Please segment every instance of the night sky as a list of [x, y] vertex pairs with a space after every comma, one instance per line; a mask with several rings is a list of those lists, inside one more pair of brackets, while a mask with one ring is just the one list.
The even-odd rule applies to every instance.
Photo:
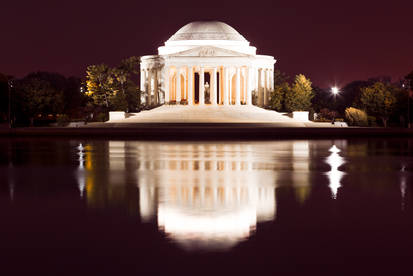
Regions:
[[20, 78], [29, 72], [42, 70], [83, 77], [85, 69], [89, 64], [104, 63], [115, 65], [123, 58], [135, 55], [157, 54], [157, 48], [161, 45], [182, 26], [192, 21], [205, 20], [216, 20], [225, 22], [232, 26], [257, 48], [257, 54], [273, 55], [278, 61], [275, 67], [291, 75], [299, 73], [306, 74], [317, 86], [326, 87], [334, 84], [343, 85], [353, 80], [386, 75], [396, 80], [413, 70], [413, 0], [378, 1], [374, 0], [320, 1], [214, 1], [153, 1], [88, 1], [84, 0], [60, 1], [27, 1], [16, 0], [2, 2], [0, 9], [1, 42], [0, 47], [0, 72]]

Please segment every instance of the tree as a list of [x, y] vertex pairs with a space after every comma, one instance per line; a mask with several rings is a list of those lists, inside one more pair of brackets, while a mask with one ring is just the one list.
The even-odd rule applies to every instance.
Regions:
[[119, 67], [128, 72], [131, 74], [135, 74], [137, 75], [139, 71], [140, 58], [136, 56], [133, 56], [122, 60], [120, 65]]
[[409, 84], [412, 89], [413, 89], [413, 71], [411, 71], [405, 78], [408, 82], [409, 80]]
[[313, 92], [312, 85], [311, 81], [301, 74], [296, 76], [295, 81], [291, 89], [285, 96], [285, 108], [289, 111], [309, 111], [311, 108], [311, 99], [314, 97]]
[[362, 88], [372, 85], [377, 82], [390, 83], [391, 78], [387, 76], [377, 76], [379, 77], [370, 78], [367, 80], [356, 80], [349, 83], [342, 88], [340, 93], [340, 97], [337, 98], [337, 107], [340, 113], [343, 113], [347, 107], [352, 106], [359, 108], [363, 108], [360, 99], [362, 91]]
[[139, 63], [139, 58], [134, 56], [123, 60], [122, 60], [119, 66], [111, 68], [104, 64], [88, 66], [86, 73], [87, 73], [86, 80], [87, 90], [88, 90], [87, 94], [93, 98], [94, 102], [97, 106], [103, 106], [108, 109], [117, 110], [126, 110], [124, 111], [136, 110], [137, 106], [137, 100], [139, 95], [136, 83], [132, 80], [133, 76], [137, 76]]
[[407, 103], [407, 115], [408, 127], [411, 128], [411, 124], [413, 109], [412, 102], [413, 104], [413, 71], [411, 71], [405, 78], [406, 83], [405, 84], [407, 89], [406, 93]]
[[361, 108], [360, 96], [362, 91], [361, 89], [368, 86], [372, 85], [374, 82], [367, 81], [361, 80], [357, 80], [349, 83], [343, 88], [341, 94], [340, 92], [341, 97], [340, 97], [338, 105], [339, 105], [339, 110], [342, 111], [348, 107], [351, 106]]
[[73, 118], [74, 117], [79, 118], [84, 116], [86, 106], [88, 99], [84, 92], [87, 90], [83, 86], [82, 82], [79, 78], [75, 77], [70, 77], [66, 79], [66, 83], [63, 91], [64, 93], [64, 113]]
[[[128, 72], [127, 77], [125, 90], [124, 90], [128, 106], [128, 110], [135, 110], [136, 112], [138, 106], [140, 102], [140, 90], [137, 85], [137, 81], [138, 73], [140, 72], [139, 67], [140, 62], [140, 58], [136, 56], [132, 56], [121, 61], [120, 68], [125, 71]], [[134, 82], [133, 77], [136, 77], [135, 81]], [[158, 101], [159, 103], [159, 98]]]
[[71, 77], [67, 78], [59, 73], [45, 72], [40, 71], [28, 74], [25, 78], [29, 79], [34, 78], [46, 81], [55, 89], [63, 92], [64, 101], [63, 102], [63, 109], [62, 113], [72, 116], [79, 116], [83, 113], [86, 102], [86, 98], [83, 92], [80, 91], [81, 85], [81, 80], [75, 77]]
[[332, 93], [328, 90], [317, 87], [314, 87], [313, 90], [314, 97], [312, 99], [312, 105], [315, 112], [321, 112], [321, 110], [326, 109], [332, 109], [332, 101], [333, 103]]
[[287, 95], [291, 90], [291, 89], [290, 85], [286, 82], [280, 85], [274, 86], [274, 91], [273, 89], [270, 93], [270, 108], [277, 111], [283, 111], [284, 109], [284, 103], [285, 95]]
[[286, 94], [288, 94], [291, 89], [291, 88], [288, 82], [289, 76], [279, 70], [275, 70], [274, 73], [274, 88], [270, 93], [270, 108], [277, 111], [281, 111], [284, 110], [284, 99]]
[[352, 107], [348, 107], [350, 108], [346, 108], [345, 113], [345, 117], [349, 125], [356, 126], [367, 126], [368, 124], [368, 119], [367, 115], [365, 112], [365, 111]]
[[98, 106], [103, 106], [109, 109], [109, 98], [113, 92], [109, 89], [111, 84], [108, 82], [109, 68], [106, 64], [100, 64], [98, 65], [91, 65], [87, 67], [86, 76], [87, 95], [92, 97], [94, 103]]
[[114, 86], [112, 90], [121, 92], [121, 94], [117, 94], [116, 100], [119, 101], [119, 109], [127, 111], [131, 110], [136, 109], [137, 105], [137, 101], [134, 99], [137, 99], [138, 95], [137, 85], [132, 81], [131, 77], [138, 74], [139, 70], [138, 71], [139, 63], [140, 59], [136, 56], [132, 56], [121, 61], [120, 65], [112, 69], [111, 70], [111, 77], [110, 75], [111, 82]]
[[54, 87], [47, 81], [29, 75], [16, 83], [16, 104], [20, 111], [30, 119], [30, 124], [33, 125], [35, 116], [38, 115], [45, 115], [62, 113], [63, 109], [63, 91], [59, 90]]
[[7, 76], [0, 73], [0, 122], [5, 121], [7, 120], [8, 112], [8, 78]]
[[290, 78], [286, 73], [282, 72], [281, 71], [277, 69], [278, 70], [274, 70], [274, 86], [278, 86], [284, 84], [284, 83], [288, 83], [289, 78]]
[[362, 105], [369, 114], [379, 117], [382, 120], [384, 127], [387, 127], [387, 122], [394, 109], [396, 105], [396, 98], [393, 93], [391, 85], [381, 82], [377, 82], [372, 85], [361, 89], [362, 91], [360, 99]]

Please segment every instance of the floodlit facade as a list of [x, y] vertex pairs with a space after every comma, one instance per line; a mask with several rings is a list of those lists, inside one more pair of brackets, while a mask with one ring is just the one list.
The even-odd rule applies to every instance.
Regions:
[[275, 61], [274, 56], [256, 55], [256, 48], [250, 45], [248, 41], [232, 27], [222, 22], [215, 21], [191, 22], [184, 26], [166, 41], [164, 46], [158, 47], [158, 55], [142, 56], [141, 61], [141, 80], [142, 102], [151, 105], [165, 104], [209, 105], [253, 105], [264, 106], [268, 104], [269, 96], [269, 91], [273, 89], [273, 73]]

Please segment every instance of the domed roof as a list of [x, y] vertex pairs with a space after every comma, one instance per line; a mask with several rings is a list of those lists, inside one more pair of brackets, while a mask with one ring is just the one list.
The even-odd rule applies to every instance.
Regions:
[[227, 24], [222, 22], [216, 21], [196, 21], [188, 24], [179, 29], [168, 41], [173, 41], [196, 40], [218, 40], [241, 41], [246, 41], [246, 39], [233, 28]]

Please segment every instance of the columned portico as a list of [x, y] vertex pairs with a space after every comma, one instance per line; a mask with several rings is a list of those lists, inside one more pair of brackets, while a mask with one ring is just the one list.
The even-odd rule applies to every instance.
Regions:
[[[252, 92], [255, 88], [257, 92], [257, 106], [268, 105], [269, 99], [269, 93], [273, 88], [273, 83], [272, 70], [261, 68], [256, 69], [247, 65], [240, 65], [235, 67], [229, 66], [216, 66], [166, 66], [162, 72], [153, 69], [141, 70], [141, 91], [147, 91], [146, 104], [158, 104], [173, 103], [180, 104], [185, 102], [189, 105], [196, 104], [194, 96], [196, 77], [195, 73], [198, 74], [199, 105], [211, 104], [212, 105], [239, 105], [243, 104], [248, 105], [252, 105]], [[209, 81], [210, 97], [207, 103], [206, 96], [206, 73], [210, 76]], [[164, 91], [164, 97], [159, 96], [161, 91]], [[254, 84], [255, 74], [257, 78], [256, 86]]]
[[[140, 87], [147, 105], [167, 104], [208, 105], [253, 105], [264, 106], [269, 104], [269, 91], [273, 89], [273, 79], [272, 74], [275, 62], [274, 58], [270, 56], [257, 55], [256, 50], [244, 37], [231, 27], [224, 23], [214, 21], [210, 22], [193, 22], [183, 27], [158, 49], [159, 55], [149, 56], [143, 56], [141, 60], [141, 82]], [[208, 82], [209, 88], [205, 89]]]

